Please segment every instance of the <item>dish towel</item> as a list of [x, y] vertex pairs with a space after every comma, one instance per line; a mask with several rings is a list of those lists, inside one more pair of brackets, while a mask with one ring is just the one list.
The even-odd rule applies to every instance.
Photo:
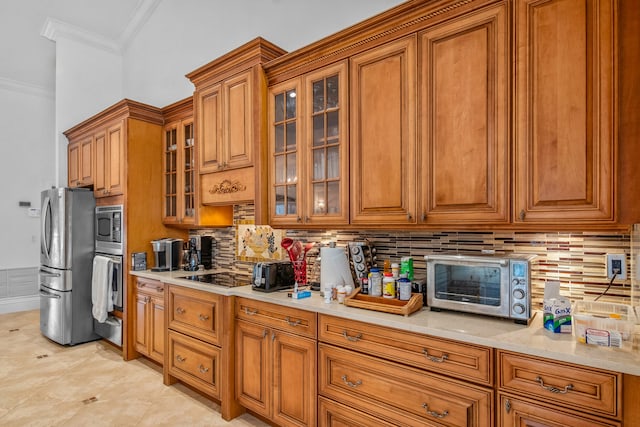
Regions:
[[111, 259], [104, 256], [96, 255], [93, 261], [92, 284], [92, 312], [93, 316], [98, 322], [103, 323], [106, 321], [109, 312], [113, 311], [112, 290], [110, 285], [113, 269], [113, 265]]

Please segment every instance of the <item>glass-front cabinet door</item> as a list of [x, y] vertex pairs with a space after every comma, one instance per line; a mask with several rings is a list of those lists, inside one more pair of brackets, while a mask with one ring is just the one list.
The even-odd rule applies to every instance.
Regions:
[[270, 144], [270, 221], [271, 225], [302, 223], [301, 202], [302, 197], [299, 182], [301, 176], [300, 163], [300, 115], [298, 97], [300, 85], [300, 79], [295, 79], [270, 88], [269, 94]]
[[270, 224], [275, 225], [332, 225], [348, 223], [348, 150], [347, 130], [348, 116], [346, 63], [343, 62], [279, 84], [270, 88], [269, 94], [270, 152]]
[[309, 167], [305, 181], [307, 200], [304, 221], [310, 224], [348, 224], [348, 116], [346, 63], [343, 62], [309, 74], [305, 76], [305, 145], [306, 151], [305, 164]]
[[195, 222], [195, 162], [194, 139], [194, 131], [193, 120], [181, 121], [181, 126], [183, 139], [182, 152], [182, 180], [181, 184], [182, 192], [182, 202], [180, 205], [183, 222]]
[[165, 127], [164, 132], [164, 145], [163, 187], [164, 202], [163, 203], [163, 218], [165, 222], [171, 222], [178, 221], [178, 197], [177, 193], [178, 185], [178, 129], [177, 124], [170, 124]]

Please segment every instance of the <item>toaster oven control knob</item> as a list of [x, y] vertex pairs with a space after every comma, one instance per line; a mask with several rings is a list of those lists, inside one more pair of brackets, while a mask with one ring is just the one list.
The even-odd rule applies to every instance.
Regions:
[[522, 299], [524, 298], [526, 294], [525, 294], [524, 290], [520, 289], [517, 289], [513, 290], [513, 295], [515, 299]]
[[520, 280], [516, 278], [515, 277], [512, 281], [512, 286], [519, 286], [517, 285], [521, 284], [521, 280]]
[[524, 305], [520, 303], [517, 303], [513, 305], [513, 312], [516, 314], [520, 315], [525, 313], [526, 309]]

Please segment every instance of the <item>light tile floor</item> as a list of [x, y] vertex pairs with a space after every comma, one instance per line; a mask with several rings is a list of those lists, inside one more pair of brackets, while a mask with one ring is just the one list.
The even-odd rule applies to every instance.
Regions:
[[0, 314], [0, 426], [227, 426], [268, 426], [246, 413], [228, 423], [221, 418], [218, 405], [196, 393], [179, 383], [171, 386], [164, 386], [160, 368], [143, 358], [127, 362], [123, 361], [121, 353], [109, 345], [100, 341], [69, 347], [61, 346], [45, 338], [39, 331], [39, 310], [4, 314]]

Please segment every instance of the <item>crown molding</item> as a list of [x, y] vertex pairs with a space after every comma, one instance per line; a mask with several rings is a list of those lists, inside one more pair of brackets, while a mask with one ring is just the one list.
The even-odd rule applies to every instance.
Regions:
[[131, 41], [153, 14], [158, 5], [160, 4], [161, 0], [140, 0], [131, 20], [129, 22], [119, 38], [119, 45], [121, 50], [125, 50]]
[[6, 78], [0, 77], [0, 89], [26, 94], [53, 99], [55, 95], [54, 91], [50, 90], [45, 87], [17, 81]]
[[110, 39], [78, 27], [55, 19], [48, 16], [41, 31], [41, 35], [50, 40], [56, 42], [61, 38], [65, 38], [77, 41], [111, 53], [122, 54], [118, 43]]

